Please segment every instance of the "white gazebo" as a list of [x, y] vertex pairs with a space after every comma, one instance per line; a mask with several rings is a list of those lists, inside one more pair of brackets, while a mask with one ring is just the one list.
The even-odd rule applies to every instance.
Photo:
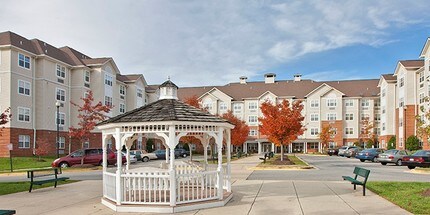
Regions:
[[[101, 123], [97, 126], [102, 132], [103, 158], [103, 194], [102, 203], [112, 209], [119, 212], [150, 212], [171, 213], [213, 207], [224, 206], [232, 197], [230, 175], [231, 171], [230, 166], [230, 132], [234, 126], [228, 121], [178, 101], [177, 94], [177, 86], [169, 80], [159, 86], [160, 99], [155, 102], [112, 118]], [[107, 143], [112, 137], [115, 141], [115, 147], [118, 152], [125, 146], [129, 155], [130, 149], [134, 142], [140, 135], [149, 138], [156, 138], [161, 140], [166, 149], [166, 163], [159, 168], [142, 167], [138, 168], [132, 168], [128, 159], [124, 168], [122, 164], [122, 156], [117, 156], [117, 165], [115, 169], [107, 168]], [[187, 161], [175, 160], [174, 152], [180, 138], [185, 136], [193, 136], [199, 139], [204, 149], [204, 160], [202, 165]], [[217, 147], [218, 157], [218, 165], [212, 169], [207, 163], [207, 153], [209, 142], [213, 138]], [[224, 143], [227, 162], [224, 166], [222, 163], [222, 151]]]

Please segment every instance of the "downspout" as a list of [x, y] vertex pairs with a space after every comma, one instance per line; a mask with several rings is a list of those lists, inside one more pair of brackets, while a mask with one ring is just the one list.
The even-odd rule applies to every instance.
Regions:
[[[417, 75], [418, 74], [414, 73], [414, 103], [418, 105], [415, 105], [414, 110], [414, 116], [417, 116], [417, 109], [419, 105], [420, 104], [419, 101], [417, 103], [417, 81], [416, 83], [417, 77]], [[416, 122], [414, 119], [414, 125], [415, 123], [414, 130], [414, 134], [416, 137]], [[419, 85], [418, 86], [419, 88]]]
[[[68, 97], [69, 99], [67, 100], [71, 101], [71, 77], [72, 77], [71, 73], [72, 69], [70, 69], [68, 75], [69, 76], [68, 79]], [[70, 129], [71, 123], [71, 106], [69, 101], [68, 108], [68, 115], [67, 113], [68, 119], [68, 129]], [[69, 134], [68, 149], [68, 154], [72, 153], [71, 152], [71, 138]]]
[[32, 118], [33, 136], [33, 155], [35, 154], [36, 146], [36, 139], [37, 135], [36, 124], [36, 100], [35, 102], [36, 94], [36, 80], [35, 82], [36, 77], [35, 72], [35, 68], [36, 60], [37, 56], [33, 59], [32, 68], [32, 107]]

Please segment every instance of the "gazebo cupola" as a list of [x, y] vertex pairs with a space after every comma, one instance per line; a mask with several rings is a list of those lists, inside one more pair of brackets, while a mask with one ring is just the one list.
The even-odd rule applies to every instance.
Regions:
[[165, 99], [174, 99], [178, 100], [177, 93], [178, 88], [174, 83], [169, 80], [171, 79], [169, 79], [159, 86], [159, 98], [160, 100]]

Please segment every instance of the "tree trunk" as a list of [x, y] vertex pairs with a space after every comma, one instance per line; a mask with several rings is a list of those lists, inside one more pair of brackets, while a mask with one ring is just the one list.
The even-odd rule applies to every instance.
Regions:
[[281, 145], [281, 161], [285, 160], [284, 159], [284, 148], [282, 144]]

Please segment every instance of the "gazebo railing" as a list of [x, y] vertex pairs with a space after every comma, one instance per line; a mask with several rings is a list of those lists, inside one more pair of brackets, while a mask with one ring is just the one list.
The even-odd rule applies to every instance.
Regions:
[[[229, 175], [227, 173], [227, 166], [225, 165], [222, 166], [223, 180], [223, 189], [228, 189], [230, 183], [231, 183]], [[217, 171], [217, 166], [208, 166], [207, 169], [209, 171]]]
[[121, 174], [123, 190], [123, 195], [122, 202], [127, 204], [169, 204], [170, 200], [170, 177], [167, 171], [150, 171], [146, 172], [129, 172]]
[[116, 201], [116, 177], [115, 173], [105, 172], [103, 174], [103, 196], [113, 201]]
[[178, 174], [176, 178], [177, 178], [177, 192], [176, 190], [177, 198], [177, 204], [187, 203], [217, 199], [218, 190], [217, 181], [218, 171], [204, 171], [202, 172], [197, 172], [186, 174]]

